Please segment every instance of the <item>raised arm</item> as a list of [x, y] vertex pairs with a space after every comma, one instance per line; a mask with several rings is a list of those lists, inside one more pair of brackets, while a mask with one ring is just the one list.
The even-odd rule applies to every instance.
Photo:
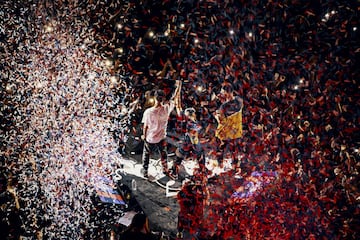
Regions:
[[162, 71], [157, 75], [160, 76], [162, 78], [164, 78], [167, 72], [169, 66], [170, 70], [171, 71], [175, 71], [170, 60], [168, 59], [164, 65]]
[[180, 115], [182, 110], [181, 105], [181, 92], [182, 82], [178, 80], [176, 82], [176, 89], [175, 89], [173, 97], [172, 97], [174, 101], [175, 107], [177, 114], [178, 115]]

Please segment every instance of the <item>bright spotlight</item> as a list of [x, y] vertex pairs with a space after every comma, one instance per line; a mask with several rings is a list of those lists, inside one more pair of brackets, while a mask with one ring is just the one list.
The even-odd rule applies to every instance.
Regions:
[[123, 25], [121, 23], [117, 23], [116, 26], [117, 29], [119, 30], [123, 28]]
[[123, 52], [123, 48], [119, 47], [121, 48], [116, 48], [115, 51], [120, 54], [124, 53]]

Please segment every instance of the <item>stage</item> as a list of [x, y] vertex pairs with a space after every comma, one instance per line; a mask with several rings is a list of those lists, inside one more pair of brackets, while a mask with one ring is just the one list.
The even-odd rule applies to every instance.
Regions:
[[[120, 167], [113, 172], [112, 178], [119, 192], [122, 192], [120, 185], [124, 185], [126, 189], [121, 195], [125, 200], [129, 192], [132, 199], [126, 202], [131, 202], [123, 212], [124, 213], [129, 212], [134, 210], [138, 211], [142, 211], [148, 216], [151, 230], [155, 232], [161, 232], [173, 239], [177, 237], [178, 229], [180, 208], [179, 201], [182, 201], [182, 195], [178, 196], [179, 191], [184, 191], [183, 186], [188, 185], [202, 185], [192, 176], [198, 165], [192, 159], [184, 160], [180, 170], [179, 179], [173, 180], [166, 176], [162, 172], [162, 167], [157, 155], [150, 159], [149, 172], [149, 178], [145, 180], [142, 176], [142, 165], [141, 154], [130, 154], [124, 155], [116, 164]], [[215, 181], [221, 174], [230, 173], [230, 165], [225, 160], [225, 167], [222, 169], [210, 165], [213, 161], [207, 161], [207, 167], [212, 169], [211, 174], [204, 178], [204, 185], [210, 184], [209, 188], [217, 188], [214, 185]], [[121, 216], [114, 216], [113, 224], [117, 227], [117, 231], [121, 231], [125, 226], [121, 223]], [[168, 167], [171, 167], [175, 157], [173, 152], [169, 151], [168, 162]], [[186, 229], [182, 229], [184, 237], [189, 236]], [[133, 181], [135, 180], [136, 184], [136, 188], [134, 191]], [[204, 208], [203, 212], [207, 211], [204, 206], [200, 204]], [[107, 206], [105, 203], [103, 207]]]
[[[166, 180], [170, 180], [163, 176], [157, 176], [158, 183], [155, 181], [152, 182], [141, 177], [141, 155], [135, 155], [125, 156], [122, 160], [123, 164], [123, 168], [119, 168], [117, 172], [123, 178], [117, 181], [128, 186], [131, 190], [132, 194], [143, 211], [148, 217], [151, 230], [158, 232], [163, 232], [169, 236], [175, 237], [177, 232], [177, 227], [179, 207], [176, 195], [166, 196], [166, 189], [158, 184], [162, 182], [162, 183], [166, 184]], [[132, 182], [133, 178], [136, 182], [136, 190], [132, 190]], [[156, 172], [152, 165], [150, 165], [149, 172], [151, 174]], [[171, 187], [180, 188], [182, 184], [178, 183]]]
[[[181, 166], [179, 178], [174, 181], [162, 173], [162, 167], [157, 155], [150, 159], [149, 172], [149, 179], [142, 178], [142, 165], [141, 154], [125, 154], [118, 164], [120, 167], [112, 173], [113, 179], [119, 190], [119, 185], [124, 185], [126, 189], [124, 196], [125, 199], [129, 191], [132, 199], [129, 208], [123, 212], [131, 211], [135, 208], [138, 211], [142, 211], [148, 216], [151, 230], [155, 232], [162, 232], [171, 238], [176, 238], [177, 233], [181, 231], [184, 239], [191, 239], [191, 237], [199, 237], [204, 226], [210, 223], [205, 219], [208, 217], [213, 218], [212, 213], [214, 205], [218, 208], [226, 207], [232, 196], [242, 184], [248, 190], [241, 190], [247, 193], [240, 195], [245, 199], [251, 197], [263, 189], [262, 183], [247, 188], [247, 181], [238, 173], [231, 169], [231, 159], [226, 158], [222, 170], [208, 154], [206, 158], [206, 173], [199, 178], [196, 171], [198, 165], [191, 159], [184, 160]], [[168, 164], [171, 167], [175, 157], [173, 152], [169, 151]], [[216, 230], [216, 226], [211, 226], [207, 232], [207, 237], [214, 235]], [[118, 229], [123, 229], [124, 226], [117, 221]], [[196, 223], [191, 221], [199, 216]], [[184, 205], [184, 202], [191, 202], [190, 205]], [[217, 219], [218, 221], [221, 217], [218, 213]], [[135, 181], [136, 185], [135, 190], [133, 181]], [[254, 182], [262, 182], [258, 180]], [[209, 232], [211, 228], [213, 232]], [[198, 224], [205, 224], [202, 226]]]

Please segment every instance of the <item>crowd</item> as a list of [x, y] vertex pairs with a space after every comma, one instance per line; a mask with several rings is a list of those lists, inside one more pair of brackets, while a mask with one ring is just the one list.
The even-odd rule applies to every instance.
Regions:
[[[1, 130], [2, 171], [11, 180], [7, 187], [2, 187], [2, 199], [20, 199], [18, 208], [9, 200], [0, 202], [8, 209], [17, 209], [24, 226], [11, 225], [22, 230], [22, 234], [77, 238], [97, 228], [89, 221], [88, 214], [92, 204], [89, 200], [94, 176], [100, 174], [109, 175], [121, 157], [111, 132], [118, 127], [116, 123], [122, 116], [134, 111], [137, 115], [128, 127], [128, 132], [137, 127], [147, 99], [145, 93], [160, 88], [170, 95], [177, 79], [182, 81], [182, 108], [194, 107], [211, 151], [216, 127], [214, 113], [219, 104], [217, 97], [223, 83], [232, 83], [236, 93], [243, 98], [243, 134], [240, 153], [243, 178], [248, 177], [252, 172], [272, 170], [278, 173], [277, 180], [249, 202], [240, 205], [223, 197], [231, 195], [232, 188], [223, 189], [224, 195], [220, 195], [209, 185], [204, 199], [205, 213], [193, 213], [198, 225], [190, 225], [189, 233], [224, 239], [236, 236], [244, 237], [282, 239], [357, 238], [359, 221], [359, 162], [359, 130], [358, 55], [358, 12], [355, 1], [210, 1], [84, 1], [59, 1], [31, 1], [27, 3], [5, 1], [0, 11], [2, 119]], [[212, 185], [223, 185], [219, 176]], [[171, 126], [177, 126], [176, 118], [173, 114]], [[209, 151], [208, 158], [215, 158], [216, 153]]]

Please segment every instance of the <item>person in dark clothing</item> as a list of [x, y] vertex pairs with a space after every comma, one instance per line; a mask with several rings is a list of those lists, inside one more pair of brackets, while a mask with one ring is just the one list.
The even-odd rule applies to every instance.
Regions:
[[199, 134], [202, 128], [196, 117], [196, 113], [194, 108], [187, 108], [184, 112], [184, 118], [186, 122], [186, 131], [183, 142], [180, 145], [176, 151], [176, 159], [172, 168], [172, 172], [173, 176], [178, 176], [179, 171], [179, 167], [182, 162], [184, 158], [192, 157], [196, 158], [199, 165], [199, 169], [203, 172], [205, 169], [205, 155], [203, 147], [199, 139]]

